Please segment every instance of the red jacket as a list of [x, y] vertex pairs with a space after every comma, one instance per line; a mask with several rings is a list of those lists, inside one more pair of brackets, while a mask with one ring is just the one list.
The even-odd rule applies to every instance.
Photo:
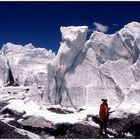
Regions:
[[100, 105], [99, 117], [101, 119], [99, 120], [106, 121], [108, 120], [108, 108], [107, 104], [103, 103]]

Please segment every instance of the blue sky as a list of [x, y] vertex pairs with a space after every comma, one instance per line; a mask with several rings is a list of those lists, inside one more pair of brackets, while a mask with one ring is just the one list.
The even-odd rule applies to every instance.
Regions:
[[[140, 22], [140, 2], [83, 2], [85, 1], [79, 2], [44, 2], [0, 2], [0, 47], [7, 42], [24, 45], [30, 43], [32, 43], [36, 47], [41, 47], [51, 49], [57, 53], [61, 39], [60, 26], [83, 25], [87, 25], [91, 31], [96, 29], [101, 30], [100, 27], [103, 28], [103, 31], [110, 34], [114, 33], [120, 29], [126, 24], [130, 22], [135, 21]], [[91, 33], [89, 31], [89, 36]]]

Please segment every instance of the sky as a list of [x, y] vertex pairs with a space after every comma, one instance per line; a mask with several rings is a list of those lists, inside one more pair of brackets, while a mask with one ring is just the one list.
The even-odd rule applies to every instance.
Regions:
[[88, 2], [84, 1], [77, 1], [70, 2], [66, 1], [58, 2], [51, 1], [53, 2], [45, 1], [41, 2], [37, 1], [27, 2], [4, 2], [0, 2], [0, 47], [9, 42], [16, 44], [25, 45], [31, 42], [35, 47], [39, 47], [53, 50], [54, 52], [58, 51], [60, 45], [61, 39], [60, 26], [78, 26], [87, 25], [89, 28], [88, 38], [91, 33], [95, 30], [110, 34], [114, 33], [119, 30], [125, 25], [130, 22], [135, 21], [140, 22], [140, 2], [108, 2], [102, 1], [104, 2], [98, 1], [99, 2], [91, 1]]

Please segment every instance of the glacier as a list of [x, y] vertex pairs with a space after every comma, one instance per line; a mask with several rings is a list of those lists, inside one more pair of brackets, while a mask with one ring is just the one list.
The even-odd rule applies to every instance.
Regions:
[[[7, 95], [11, 91], [12, 97], [17, 98], [21, 97], [27, 100], [27, 102], [31, 100], [38, 103], [48, 105], [58, 105], [77, 108], [77, 107], [94, 108], [93, 112], [90, 109], [90, 113], [93, 113], [97, 114], [102, 98], [107, 98], [110, 106], [117, 111], [114, 116], [126, 113], [140, 113], [140, 102], [139, 104], [140, 89], [140, 23], [136, 22], [131, 22], [119, 31], [113, 34], [106, 34], [95, 30], [87, 40], [88, 26], [77, 26], [61, 27], [60, 29], [62, 36], [62, 40], [57, 54], [44, 48], [35, 48], [31, 43], [24, 46], [10, 43], [5, 43], [0, 51], [0, 76], [1, 96]], [[25, 88], [25, 93], [20, 91], [16, 94], [7, 88], [10, 86]]]

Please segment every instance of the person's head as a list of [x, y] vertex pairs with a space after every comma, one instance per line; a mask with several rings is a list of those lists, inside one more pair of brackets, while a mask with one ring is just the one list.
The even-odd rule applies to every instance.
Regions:
[[107, 103], [107, 99], [102, 99], [103, 103]]

